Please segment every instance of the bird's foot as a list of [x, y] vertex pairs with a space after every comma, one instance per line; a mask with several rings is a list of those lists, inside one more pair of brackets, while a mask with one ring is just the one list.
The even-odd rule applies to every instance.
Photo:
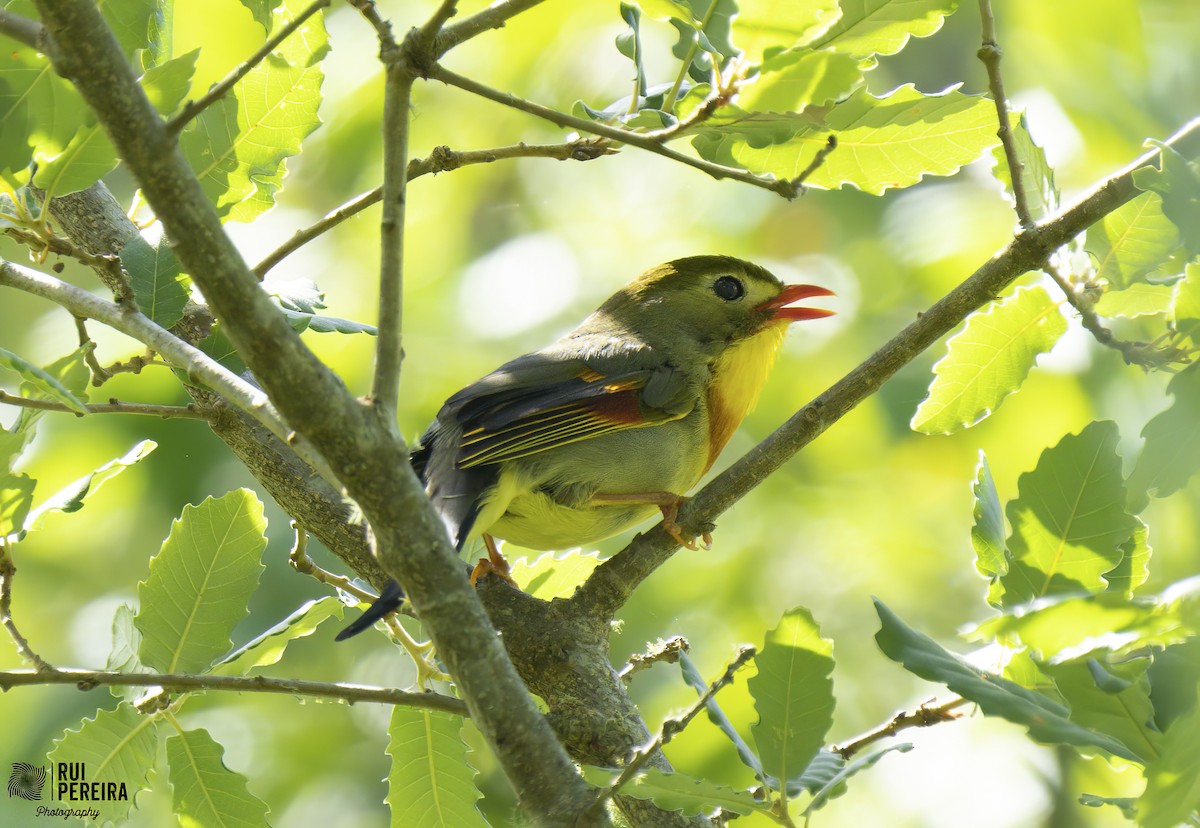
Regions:
[[665, 531], [682, 546], [693, 551], [700, 549], [711, 550], [713, 541], [711, 532], [706, 528], [699, 534], [700, 544], [696, 544], [696, 537], [687, 538], [682, 534], [682, 529], [676, 521], [680, 506], [689, 498], [680, 497], [671, 503], [658, 503], [663, 516], [662, 524]]
[[516, 589], [520, 589], [519, 585], [511, 576], [510, 566], [499, 550], [492, 535], [484, 534], [483, 538], [489, 557], [479, 559], [469, 576], [470, 584], [474, 587], [479, 579], [489, 574], [495, 575]]

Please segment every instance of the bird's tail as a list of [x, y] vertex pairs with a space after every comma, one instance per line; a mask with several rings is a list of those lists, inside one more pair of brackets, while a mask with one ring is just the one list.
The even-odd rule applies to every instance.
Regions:
[[369, 628], [377, 621], [400, 606], [404, 598], [404, 592], [395, 580], [389, 581], [379, 596], [363, 614], [337, 634], [334, 641], [343, 641]]

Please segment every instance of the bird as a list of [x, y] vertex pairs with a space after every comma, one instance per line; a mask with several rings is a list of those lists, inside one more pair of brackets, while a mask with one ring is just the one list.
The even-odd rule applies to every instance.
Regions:
[[[818, 285], [786, 284], [763, 267], [728, 255], [699, 255], [654, 266], [616, 292], [580, 324], [548, 347], [516, 358], [448, 398], [411, 453], [410, 462], [460, 554], [470, 540], [481, 535], [488, 552], [471, 573], [471, 583], [492, 573], [514, 584], [494, 539], [537, 550], [580, 547], [615, 535], [661, 513], [664, 529], [685, 547], [697, 548], [693, 538], [685, 537], [675, 519], [686, 494], [710, 468], [760, 394], [791, 322], [830, 316], [833, 311], [794, 305], [801, 300], [835, 294]], [[348, 639], [399, 606], [404, 592], [392, 581], [370, 608], [337, 636]]]

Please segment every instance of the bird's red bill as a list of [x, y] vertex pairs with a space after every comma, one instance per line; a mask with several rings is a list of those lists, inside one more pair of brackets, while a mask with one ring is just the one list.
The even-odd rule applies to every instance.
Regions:
[[773, 320], [798, 321], [816, 319], [834, 315], [834, 311], [825, 309], [804, 307], [792, 307], [793, 303], [809, 298], [835, 295], [831, 290], [813, 285], [797, 284], [795, 285], [786, 285], [776, 297], [760, 305], [759, 309], [771, 311]]

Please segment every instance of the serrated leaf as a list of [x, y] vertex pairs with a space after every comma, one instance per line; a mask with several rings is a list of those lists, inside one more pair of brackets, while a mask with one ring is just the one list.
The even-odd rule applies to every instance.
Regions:
[[747, 111], [801, 112], [811, 105], [823, 105], [846, 96], [862, 81], [862, 73], [858, 61], [849, 56], [827, 51], [815, 51], [804, 49], [794, 49], [775, 54], [762, 63], [758, 80], [741, 88], [738, 97], [738, 105]]
[[[706, 703], [706, 713], [710, 721], [717, 726], [734, 745], [740, 760], [753, 771], [758, 778], [775, 789], [779, 788], [778, 778], [767, 776], [758, 757], [744, 740], [720, 707], [715, 697], [710, 697]], [[679, 652], [679, 663], [684, 681], [700, 695], [707, 692], [709, 684], [700, 673], [686, 652]]]
[[1066, 321], [1045, 289], [1035, 285], [1019, 289], [1004, 299], [970, 315], [961, 331], [947, 341], [947, 354], [933, 366], [934, 376], [926, 396], [913, 416], [911, 427], [916, 431], [929, 434], [947, 434], [975, 425], [999, 407], [1003, 399], [1020, 387], [1039, 355], [1050, 350], [1066, 330]]
[[1086, 657], [1052, 665], [1043, 665], [1042, 669], [1051, 677], [1058, 692], [1070, 706], [1069, 719], [1085, 727], [1106, 734], [1120, 741], [1140, 756], [1150, 759], [1158, 756], [1163, 736], [1153, 726], [1154, 709], [1149, 696], [1149, 685], [1144, 673], [1144, 662], [1139, 669], [1125, 664], [1125, 669], [1136, 673], [1131, 679], [1123, 682], [1123, 687], [1106, 690], [1097, 681], [1096, 672], [1108, 669], [1093, 658]]
[[1149, 563], [1152, 553], [1148, 538], [1149, 527], [1139, 519], [1135, 518], [1137, 524], [1130, 539], [1120, 546], [1122, 557], [1120, 563], [1110, 571], [1104, 573], [1108, 591], [1117, 593], [1127, 598], [1131, 598], [1136, 590], [1149, 579]]
[[834, 700], [831, 675], [833, 667], [832, 642], [821, 637], [819, 628], [808, 610], [798, 606], [784, 614], [777, 626], [767, 633], [764, 644], [755, 658], [757, 674], [747, 682], [759, 719], [750, 729], [765, 773], [786, 782], [802, 774], [820, 748], [832, 723]]
[[[250, 221], [273, 205], [275, 193], [281, 188], [286, 171], [285, 160], [301, 151], [301, 141], [320, 125], [318, 110], [323, 73], [319, 62], [329, 48], [321, 11], [317, 13], [240, 81], [224, 98], [207, 108], [181, 136], [180, 146], [221, 218]], [[272, 16], [274, 32], [287, 23], [304, 5], [298, 0], [287, 0]]]
[[1143, 828], [1172, 828], [1200, 810], [1200, 704], [1196, 704], [1188, 714], [1174, 721], [1166, 731], [1160, 755], [1146, 766], [1145, 773], [1147, 781], [1146, 790], [1137, 801], [1138, 823]]
[[181, 274], [181, 266], [165, 236], [161, 237], [156, 246], [151, 246], [141, 235], [134, 235], [119, 253], [122, 265], [129, 275], [138, 306], [142, 313], [159, 325], [168, 329], [181, 319], [188, 297], [187, 278]]
[[[112, 625], [112, 646], [106, 659], [105, 670], [116, 672], [133, 673], [150, 673], [155, 672], [141, 662], [137, 655], [140, 645], [141, 637], [134, 623], [134, 609], [128, 603], [122, 603], [116, 609]], [[131, 702], [146, 692], [145, 687], [109, 685], [109, 690], [115, 696]]]
[[569, 598], [601, 562], [597, 552], [584, 553], [578, 550], [561, 553], [548, 552], [533, 558], [520, 558], [512, 561], [513, 576], [527, 593], [537, 598], [548, 601], [557, 598]]
[[465, 762], [466, 747], [459, 737], [462, 718], [447, 713], [397, 706], [393, 708], [389, 731], [390, 739], [386, 752], [391, 758], [386, 801], [391, 809], [391, 825], [400, 828], [488, 828], [475, 805], [480, 796], [473, 784], [474, 770]]
[[[986, 457], [981, 449], [973, 489], [975, 497], [974, 522], [971, 532], [972, 545], [976, 554], [976, 570], [994, 585], [1007, 571], [1007, 549], [1005, 543], [1005, 528], [1003, 512]], [[998, 602], [998, 596], [989, 595], [989, 603]]]
[[1119, 289], [1127, 287], [1144, 278], [1159, 268], [1179, 242], [1178, 229], [1162, 212], [1162, 198], [1155, 192], [1146, 192], [1130, 201], [1091, 226], [1087, 232], [1085, 248], [1096, 260], [1096, 277]]
[[865, 59], [873, 54], [892, 55], [903, 49], [910, 37], [927, 37], [940, 29], [946, 17], [958, 8], [958, 0], [841, 0], [842, 16], [826, 33], [809, 44], [814, 48], [828, 48]]
[[223, 761], [224, 748], [203, 728], [178, 732], [166, 740], [167, 758], [175, 811], [186, 824], [219, 828], [256, 828], [268, 825], [266, 815], [270, 808], [248, 791], [245, 776], [228, 768]]
[[787, 48], [805, 46], [828, 32], [843, 14], [837, 0], [738, 0], [738, 13], [733, 22], [733, 39], [749, 61], [758, 61], [765, 51], [780, 46]]
[[985, 715], [996, 716], [1026, 727], [1034, 741], [1053, 744], [1067, 744], [1085, 748], [1097, 748], [1133, 761], [1141, 760], [1119, 741], [1105, 734], [1095, 733], [1067, 719], [1068, 710], [1045, 696], [1001, 677], [970, 665], [923, 634], [909, 627], [877, 599], [874, 604], [881, 620], [881, 628], [875, 639], [886, 656], [921, 678], [947, 686], [952, 691], [977, 704]]
[[153, 440], [144, 440], [137, 444], [125, 454], [99, 467], [95, 470], [65, 487], [42, 503], [29, 516], [25, 527], [28, 531], [39, 528], [44, 524], [45, 516], [52, 512], [72, 513], [82, 508], [86, 499], [100, 489], [103, 484], [146, 457], [158, 446]]
[[853, 776], [872, 767], [888, 754], [894, 752], [905, 753], [913, 749], [912, 743], [901, 743], [857, 756], [831, 776], [825, 784], [814, 793], [814, 797], [803, 813], [805, 817], [810, 817], [813, 813], [826, 805], [831, 800], [844, 794], [847, 788], [847, 781]]
[[250, 11], [255, 21], [262, 25], [265, 30], [271, 30], [272, 17], [271, 13], [283, 0], [240, 0], [243, 6]]
[[[710, 813], [718, 809], [741, 815], [767, 810], [770, 804], [757, 802], [749, 791], [743, 791], [678, 772], [667, 773], [655, 768], [648, 768], [621, 787], [620, 794], [653, 802], [664, 811], [679, 812], [686, 816]], [[607, 788], [618, 778], [621, 770], [584, 765], [582, 769], [584, 779], [595, 787]]]
[[89, 116], [77, 130], [64, 147], [56, 152], [40, 151], [35, 155], [38, 165], [32, 183], [55, 197], [73, 193], [86, 189], [116, 168], [119, 162], [117, 151], [103, 128]]
[[9, 369], [17, 374], [27, 383], [48, 399], [61, 403], [77, 413], [86, 414], [87, 410], [84, 403], [57, 378], [48, 371], [33, 364], [13, 353], [0, 348], [0, 367]]
[[308, 601], [285, 619], [224, 658], [214, 666], [212, 672], [223, 675], [243, 675], [255, 668], [275, 664], [281, 659], [287, 647], [292, 641], [311, 635], [322, 623], [331, 618], [343, 619], [345, 606], [331, 595], [322, 598]]
[[1168, 384], [1167, 390], [1173, 397], [1172, 405], [1149, 421], [1140, 433], [1145, 442], [1128, 480], [1129, 504], [1132, 511], [1139, 512], [1148, 504], [1150, 496], [1165, 497], [1181, 489], [1200, 467], [1200, 430], [1196, 427], [1200, 414], [1200, 363], [1196, 363], [1179, 372]]
[[106, 800], [102, 819], [121, 825], [134, 805], [137, 792], [149, 788], [146, 775], [154, 765], [157, 746], [154, 717], [143, 715], [130, 705], [123, 703], [112, 710], [99, 710], [93, 719], [84, 719], [78, 731], [67, 730], [58, 740], [46, 760], [53, 765], [59, 762], [84, 762], [87, 774], [87, 781], [126, 787], [127, 798]]
[[1106, 290], [1094, 306], [1096, 313], [1104, 317], [1119, 317], [1132, 318], [1140, 316], [1165, 314], [1170, 311], [1175, 294], [1176, 286], [1137, 283], [1120, 291]]
[[838, 146], [805, 182], [807, 186], [830, 189], [849, 185], [876, 196], [888, 189], [911, 186], [927, 175], [950, 175], [996, 144], [993, 105], [986, 98], [967, 96], [953, 88], [937, 95], [924, 95], [908, 84], [878, 99], [862, 88], [826, 111], [820, 119], [808, 113], [744, 113], [733, 107], [695, 128], [693, 146], [704, 159], [789, 179], [798, 176], [813, 160], [831, 134], [836, 134]]
[[1110, 421], [1093, 422], [1077, 435], [1067, 435], [1057, 445], [1043, 452], [1035, 469], [1020, 476], [1018, 483], [1019, 498], [1008, 503], [1006, 513], [1012, 532], [1007, 542], [1011, 555], [1008, 574], [1000, 580], [1004, 588], [1003, 605], [1012, 606], [1052, 593], [1085, 591], [1096, 592], [1106, 585], [1101, 576], [1119, 564], [1122, 556], [1121, 546], [1132, 537], [1138, 521], [1124, 509], [1127, 496], [1121, 472], [1121, 459], [1116, 450], [1119, 436], [1116, 424]]
[[22, 531], [32, 504], [33, 494], [37, 481], [26, 474], [16, 474], [6, 472], [0, 475], [0, 540]]
[[0, 427], [0, 471], [10, 471], [34, 436], [36, 424], [44, 412], [33, 409], [22, 408], [18, 412], [10, 430]]
[[1175, 287], [1171, 311], [1171, 318], [1177, 330], [1192, 340], [1193, 345], [1200, 345], [1200, 262], [1189, 262], [1185, 269], [1185, 276]]
[[229, 637], [235, 626], [247, 615], [247, 603], [256, 586], [263, 567], [260, 558], [266, 544], [263, 505], [249, 489], [237, 489], [219, 498], [208, 497], [198, 506], [186, 505], [158, 554], [151, 560], [149, 577], [137, 585], [140, 607], [135, 623], [143, 638], [139, 653], [140, 660], [164, 673], [207, 671], [215, 658], [228, 652], [232, 645]]
[[[1025, 112], [1012, 113], [1010, 121], [1013, 143], [1021, 169], [1020, 180], [1023, 186], [1026, 206], [1035, 220], [1057, 211], [1060, 201], [1060, 194], [1055, 182], [1053, 169], [1049, 164], [1043, 147], [1034, 142], [1028, 130]], [[993, 151], [994, 162], [993, 173], [1001, 183], [1010, 202], [1015, 205], [1015, 197], [1012, 177], [1004, 147], [998, 145]]]
[[1144, 167], [1134, 170], [1133, 182], [1139, 189], [1153, 191], [1161, 197], [1163, 213], [1177, 228], [1190, 256], [1200, 253], [1200, 166], [1184, 157], [1174, 148], [1157, 141], [1147, 142], [1161, 149], [1160, 168]]
[[149, 68], [138, 81], [151, 103], [163, 116], [170, 116], [176, 112], [186, 97], [191, 85], [200, 51], [197, 49]]

